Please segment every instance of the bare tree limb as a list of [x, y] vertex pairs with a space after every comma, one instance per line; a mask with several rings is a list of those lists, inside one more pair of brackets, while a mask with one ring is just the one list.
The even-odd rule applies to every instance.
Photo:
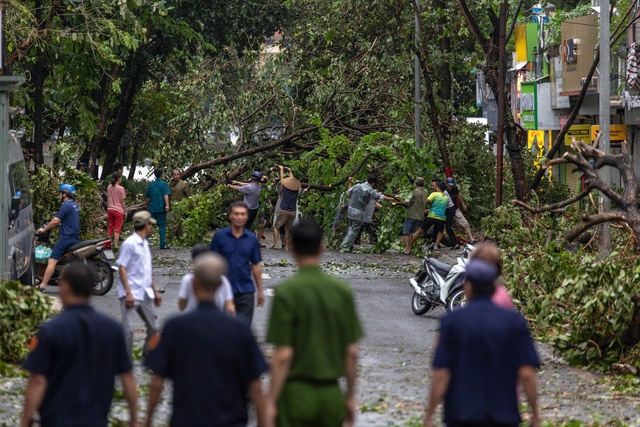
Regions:
[[594, 226], [605, 222], [622, 221], [626, 221], [626, 216], [621, 213], [615, 212], [611, 212], [609, 213], [602, 213], [590, 216], [585, 216], [582, 222], [577, 225], [571, 230], [567, 234], [565, 238], [567, 242], [572, 242], [574, 240], [584, 232], [588, 229]]
[[512, 204], [513, 203], [527, 210], [532, 213], [537, 214], [546, 212], [558, 209], [563, 208], [576, 202], [588, 196], [593, 189], [593, 187], [587, 187], [586, 189], [577, 195], [566, 200], [549, 205], [539, 208], [533, 207], [524, 202], [517, 200], [512, 200]]
[[271, 143], [246, 149], [226, 156], [191, 165], [182, 173], [181, 178], [186, 179], [192, 176], [202, 170], [210, 168], [217, 165], [225, 164], [238, 159], [274, 149], [283, 146], [289, 142], [294, 141], [302, 137], [319, 129], [320, 126], [314, 125], [301, 130]]

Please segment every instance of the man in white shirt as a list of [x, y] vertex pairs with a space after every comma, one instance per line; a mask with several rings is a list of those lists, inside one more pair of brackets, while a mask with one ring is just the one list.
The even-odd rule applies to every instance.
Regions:
[[[194, 273], [191, 272], [184, 275], [181, 281], [178, 297], [178, 306], [180, 310], [188, 312], [196, 309], [198, 305], [198, 301], [193, 288]], [[235, 307], [233, 293], [230, 283], [225, 275], [221, 275], [222, 283], [215, 293], [215, 298], [214, 302], [217, 308], [222, 312], [235, 316]], [[192, 264], [199, 255], [209, 252], [209, 247], [203, 244], [196, 244], [191, 248]]]
[[147, 238], [156, 222], [148, 211], [139, 211], [133, 215], [134, 233], [124, 241], [121, 247], [119, 256], [116, 262], [119, 268], [119, 278], [117, 284], [117, 293], [121, 304], [122, 322], [128, 353], [132, 355], [135, 313], [137, 313], [145, 324], [147, 331], [145, 345], [157, 330], [155, 307], [159, 307], [161, 303], [161, 297], [156, 288], [152, 276], [152, 266], [151, 255]]

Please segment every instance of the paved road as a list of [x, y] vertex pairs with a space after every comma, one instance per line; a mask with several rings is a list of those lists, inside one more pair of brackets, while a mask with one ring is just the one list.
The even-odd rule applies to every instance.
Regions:
[[[359, 384], [358, 401], [361, 408], [357, 426], [419, 426], [429, 380], [428, 365], [432, 356], [439, 320], [446, 313], [441, 308], [420, 317], [413, 315], [410, 306], [411, 293], [406, 281], [420, 267], [420, 260], [392, 253], [381, 255], [327, 253], [323, 267], [327, 271], [348, 281], [352, 286], [366, 335], [362, 342], [362, 355], [359, 366]], [[543, 419], [567, 421], [573, 419], [600, 423], [618, 419], [629, 425], [640, 426], [637, 409], [640, 405], [638, 388], [620, 390], [620, 383], [593, 372], [570, 368], [552, 356], [547, 346], [539, 345], [544, 364], [539, 380]], [[161, 324], [177, 312], [177, 295], [180, 277], [189, 270], [189, 252], [186, 248], [166, 251], [153, 250], [155, 277], [159, 288], [165, 289], [163, 304], [158, 313]], [[24, 378], [0, 378], [0, 425], [13, 426], [20, 415]], [[294, 274], [293, 262], [285, 251], [265, 249], [263, 253], [265, 274], [269, 276], [264, 281], [268, 293], [283, 279]], [[96, 308], [118, 319], [120, 311], [114, 288], [107, 296], [93, 298]], [[271, 298], [267, 297], [267, 307], [255, 310], [254, 333], [259, 341], [263, 342]], [[145, 406], [148, 375], [136, 361], [136, 374], [141, 385], [141, 405]], [[165, 390], [164, 401], [157, 419], [161, 426], [170, 413], [169, 390]], [[112, 413], [115, 418], [126, 419], [124, 403], [115, 401]], [[137, 345], [141, 345], [144, 337], [144, 327], [140, 321], [136, 335]], [[272, 350], [264, 344], [264, 350], [268, 357]]]

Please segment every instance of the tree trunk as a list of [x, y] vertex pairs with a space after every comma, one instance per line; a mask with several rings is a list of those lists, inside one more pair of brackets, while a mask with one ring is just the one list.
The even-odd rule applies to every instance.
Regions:
[[133, 180], [135, 175], [135, 173], [137, 166], [139, 154], [139, 143], [134, 143], [133, 146], [133, 150], [128, 179], [129, 180]]
[[133, 103], [143, 72], [143, 68], [140, 64], [142, 57], [138, 52], [133, 59], [133, 63], [129, 78], [122, 83], [119, 99], [119, 108], [110, 134], [106, 142], [105, 155], [101, 179], [104, 179], [113, 172], [113, 165], [116, 161], [121, 141], [126, 131], [132, 109]]

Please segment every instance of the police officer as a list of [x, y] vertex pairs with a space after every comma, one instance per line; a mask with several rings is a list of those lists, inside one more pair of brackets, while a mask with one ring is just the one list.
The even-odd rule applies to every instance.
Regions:
[[64, 308], [58, 317], [42, 325], [38, 333], [30, 342], [31, 351], [26, 360], [24, 367], [30, 374], [26, 387], [22, 427], [30, 426], [36, 411], [40, 412], [41, 426], [85, 426], [106, 427], [114, 388], [114, 377], [119, 374], [129, 407], [131, 426], [137, 426], [137, 408], [136, 385], [131, 363], [127, 353], [122, 329], [115, 321], [95, 311], [89, 304], [95, 280], [93, 271], [85, 264], [79, 262], [68, 265], [61, 277], [59, 296]]

